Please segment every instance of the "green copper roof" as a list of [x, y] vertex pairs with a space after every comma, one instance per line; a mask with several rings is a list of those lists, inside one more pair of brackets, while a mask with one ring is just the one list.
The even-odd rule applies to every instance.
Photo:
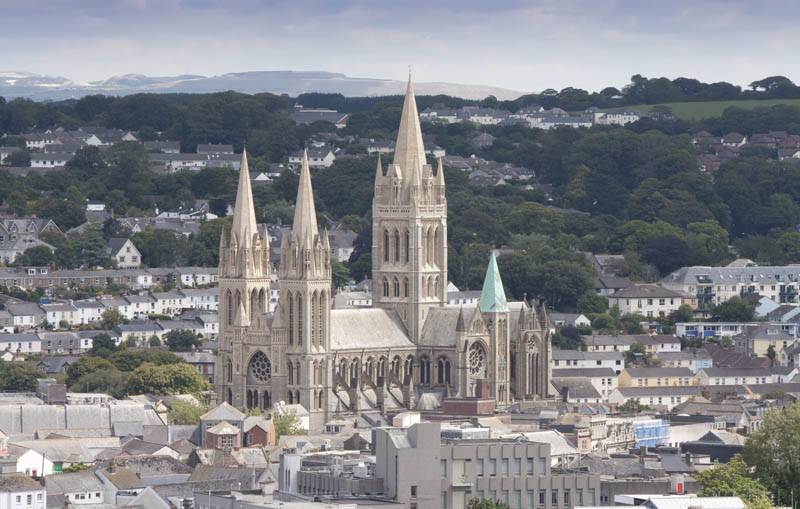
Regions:
[[508, 312], [507, 302], [502, 281], [497, 264], [494, 252], [492, 252], [481, 293], [479, 305], [481, 312]]

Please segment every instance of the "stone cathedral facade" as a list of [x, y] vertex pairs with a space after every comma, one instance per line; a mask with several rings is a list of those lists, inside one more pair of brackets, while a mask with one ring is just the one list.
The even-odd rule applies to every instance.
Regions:
[[269, 238], [256, 222], [246, 152], [243, 157], [232, 225], [220, 238], [220, 325], [217, 386], [218, 398], [240, 408], [270, 408], [273, 402], [301, 403], [310, 413], [312, 426], [319, 427], [334, 414], [382, 412], [406, 408], [437, 409], [445, 398], [492, 398], [500, 408], [516, 400], [548, 397], [553, 394], [550, 383], [551, 349], [548, 318], [544, 307], [523, 302], [507, 302], [494, 254], [489, 261], [479, 305], [455, 307], [447, 305], [447, 207], [444, 173], [440, 159], [435, 167], [427, 162], [413, 89], [409, 79], [393, 161], [384, 167], [379, 159], [375, 176], [373, 207], [373, 308], [332, 310], [331, 253], [327, 232], [318, 227], [307, 157], [302, 162], [292, 230], [281, 238], [278, 272], [279, 302], [273, 313], [267, 311], [273, 269], [269, 261]]

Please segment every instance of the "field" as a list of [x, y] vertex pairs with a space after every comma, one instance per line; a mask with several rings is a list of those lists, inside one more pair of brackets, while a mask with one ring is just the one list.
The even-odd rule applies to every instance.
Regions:
[[[796, 106], [800, 106], [800, 99], [770, 99], [766, 100], [742, 100], [720, 101], [692, 102], [685, 102], [665, 103], [658, 106], [669, 106], [675, 115], [679, 118], [687, 120], [697, 120], [712, 117], [717, 117], [721, 115], [726, 108], [733, 106], [741, 108], [750, 109], [758, 107], [767, 107], [779, 104], [786, 104]], [[642, 104], [638, 105], [633, 105], [620, 108], [611, 108], [606, 111], [631, 110], [648, 111], [657, 105]]]

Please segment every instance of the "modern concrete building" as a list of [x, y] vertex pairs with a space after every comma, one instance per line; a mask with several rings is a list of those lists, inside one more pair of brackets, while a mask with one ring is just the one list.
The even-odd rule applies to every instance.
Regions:
[[384, 480], [384, 496], [415, 509], [464, 508], [470, 499], [483, 497], [503, 501], [513, 508], [547, 507], [554, 509], [598, 505], [600, 500], [600, 477], [586, 474], [559, 474], [551, 470], [550, 445], [521, 439], [441, 439], [439, 423], [418, 423], [406, 429], [390, 428], [377, 428], [374, 433], [376, 464], [375, 476]]

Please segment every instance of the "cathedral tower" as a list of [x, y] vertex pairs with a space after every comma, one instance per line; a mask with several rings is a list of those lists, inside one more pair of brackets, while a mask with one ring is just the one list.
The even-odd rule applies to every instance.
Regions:
[[219, 401], [226, 401], [239, 408], [270, 408], [275, 390], [282, 392], [283, 379], [282, 352], [280, 345], [270, 344], [266, 318], [270, 289], [269, 238], [261, 236], [256, 221], [246, 152], [243, 151], [232, 225], [229, 231], [222, 230], [220, 237], [219, 268], [219, 307], [220, 327], [216, 385]]
[[373, 233], [372, 260], [373, 302], [375, 306], [396, 310], [407, 328], [412, 342], [418, 343], [427, 312], [432, 307], [443, 306], [447, 301], [447, 210], [443, 167], [440, 159], [435, 170], [427, 163], [412, 82], [409, 77], [399, 128], [393, 162], [384, 169], [379, 158], [376, 172], [373, 205]]
[[330, 346], [331, 253], [327, 231], [320, 233], [317, 222], [307, 152], [303, 156], [291, 234], [285, 231], [281, 244], [281, 259], [279, 271], [280, 303], [276, 310], [272, 333], [285, 337], [287, 345], [287, 392], [285, 400], [289, 403], [300, 403], [307, 409], [316, 423], [324, 419], [330, 383], [328, 379], [327, 356]]

